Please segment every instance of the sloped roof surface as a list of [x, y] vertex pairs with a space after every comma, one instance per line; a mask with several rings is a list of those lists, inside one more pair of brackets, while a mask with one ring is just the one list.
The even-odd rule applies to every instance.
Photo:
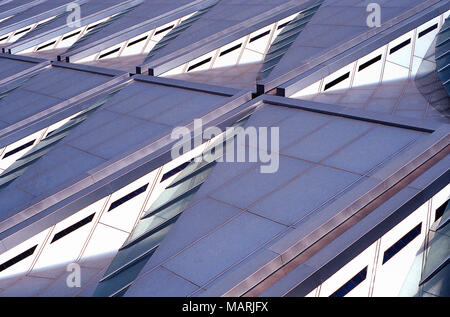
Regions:
[[306, 1], [301, 0], [267, 0], [263, 1], [259, 0], [221, 0], [207, 12], [198, 20], [193, 23], [189, 28], [184, 31], [182, 35], [175, 38], [166, 46], [161, 49], [147, 61], [149, 63], [199, 41], [213, 35], [218, 36], [223, 36], [226, 29], [233, 27], [238, 28], [242, 28], [244, 23], [254, 21], [259, 21], [264, 16], [269, 16], [269, 13], [278, 12], [287, 6], [288, 7], [293, 4], [300, 4]]
[[[142, 296], [155, 293], [182, 296], [196, 295], [215, 296], [222, 295], [261, 266], [277, 258], [281, 248], [287, 245], [279, 240], [295, 229], [304, 237], [337, 214], [345, 203], [357, 199], [382, 181], [388, 174], [382, 171], [393, 163], [398, 164], [405, 159], [402, 155], [420, 144], [428, 133], [295, 109], [263, 104], [249, 119], [245, 126], [263, 127], [280, 126], [280, 142], [279, 170], [273, 174], [260, 174], [260, 163], [219, 162], [160, 246], [144, 267], [135, 283], [128, 290], [125, 296]], [[163, 278], [168, 282], [162, 284], [157, 282]]]
[[[134, 81], [111, 98], [99, 109], [92, 114], [40, 160], [27, 169], [25, 173], [0, 192], [0, 221], [7, 219], [27, 206], [53, 194], [62, 188], [66, 188], [89, 176], [89, 172], [107, 162], [117, 159], [123, 155], [135, 152], [165, 135], [169, 134], [175, 126], [184, 125], [196, 118], [204, 115], [215, 109], [226, 100], [227, 96], [181, 88], [167, 87], [146, 82]], [[69, 93], [75, 93], [84, 87], [67, 83], [71, 88], [66, 91], [55, 88], [51, 91], [55, 96], [45, 98], [37, 93], [29, 92], [44, 100], [39, 105], [55, 103], [62, 97], [67, 98]], [[60, 81], [65, 72], [49, 70], [50, 79], [30, 82], [27, 87], [31, 88], [57, 87], [52, 81]], [[78, 78], [77, 81], [83, 82], [85, 86], [91, 84], [97, 84], [102, 78]], [[17, 116], [23, 116], [23, 112], [13, 112], [11, 120], [18, 120]], [[11, 107], [5, 105], [3, 111], [7, 112]], [[28, 93], [26, 98], [30, 98]]]
[[170, 13], [185, 6], [199, 2], [198, 0], [144, 0], [143, 2], [135, 4], [133, 8], [111, 23], [102, 27], [98, 32], [93, 32], [85, 36], [68, 49], [67, 54], [80, 47], [93, 43], [106, 37], [145, 22], [152, 19], [169, 14]]
[[[368, 26], [366, 20], [370, 12], [365, 11], [368, 5], [371, 1], [366, 0], [325, 0], [319, 9], [305, 28], [298, 36], [289, 49], [271, 72], [261, 83], [266, 83], [290, 72], [295, 68], [304, 67], [305, 72], [310, 66], [315, 63], [315, 59], [319, 60], [331, 54], [336, 54], [341, 47], [350, 48], [358, 43], [358, 38], [366, 38], [377, 31], [382, 28], [372, 28]], [[383, 0], [375, 2], [382, 7], [381, 15], [382, 17], [381, 24], [382, 27], [386, 26], [393, 21], [398, 20], [400, 16], [419, 8], [438, 2], [438, 0], [422, 1], [424, 0]], [[302, 55], [297, 53], [302, 51]]]

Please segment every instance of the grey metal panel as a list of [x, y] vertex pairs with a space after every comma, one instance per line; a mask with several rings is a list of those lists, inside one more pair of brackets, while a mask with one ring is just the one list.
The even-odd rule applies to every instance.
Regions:
[[[243, 209], [247, 208], [254, 209], [250, 206], [275, 190], [282, 185], [287, 183], [312, 166], [312, 164], [302, 160], [298, 160], [282, 156], [280, 159], [280, 169], [275, 173], [266, 175], [260, 173], [260, 164], [258, 164], [250, 170], [229, 182], [226, 185], [209, 194], [214, 198], [220, 201], [225, 201]], [[276, 208], [272, 210], [278, 214], [281, 212], [282, 199]], [[268, 218], [273, 218], [269, 215], [264, 215]], [[247, 190], [241, 190], [245, 188]]]
[[24, 71], [36, 66], [38, 64], [34, 62], [25, 61], [10, 59], [4, 57], [4, 54], [0, 54], [0, 84], [3, 84], [5, 79], [14, 75], [18, 73], [24, 72]]
[[[139, 297], [139, 296], [152, 297], [182, 297], [186, 296], [190, 294], [194, 291], [199, 287], [191, 283], [167, 270], [163, 268], [159, 268], [149, 274], [150, 279], [153, 275], [156, 278], [151, 279], [150, 283], [146, 283], [148, 280], [143, 279], [138, 282], [133, 286], [128, 289], [126, 296]], [[169, 289], [165, 289], [161, 293], [160, 285], [168, 282], [175, 287]], [[139, 291], [143, 289], [147, 290], [144, 294]]]
[[431, 133], [440, 126], [447, 123], [449, 120], [431, 119], [417, 119], [398, 116], [393, 116], [389, 114], [378, 113], [373, 111], [344, 107], [339, 107], [329, 104], [297, 99], [282, 98], [278, 96], [268, 95], [257, 97], [259, 98], [267, 103], [275, 105], [280, 105], [288, 107], [308, 110], [314, 112], [326, 114], [369, 122], [390, 126]]
[[[206, 289], [192, 294], [198, 296], [241, 295], [284, 264], [276, 256], [257, 259], [257, 255], [265, 249], [282, 256], [283, 261], [288, 261], [307, 247], [326, 232], [357, 212], [370, 201], [393, 186], [398, 180], [407, 175], [421, 162], [435, 153], [433, 147], [439, 152], [448, 142], [448, 127], [443, 126], [431, 135], [424, 131], [417, 131], [416, 127], [392, 127], [389, 121], [384, 127], [381, 120], [375, 122], [356, 116], [351, 120], [340, 112], [320, 113], [311, 108], [309, 112], [300, 109], [280, 107], [262, 103], [248, 121], [245, 126], [271, 126], [294, 126], [299, 131], [298, 135], [280, 132], [280, 137], [291, 138], [291, 145], [308, 138], [324, 128], [322, 138], [335, 137], [338, 143], [341, 129], [343, 138], [340, 148], [350, 146], [371, 131], [392, 144], [383, 151], [383, 145], [377, 147], [385, 159], [382, 165], [375, 159], [364, 172], [373, 171], [365, 176], [322, 165], [326, 154], [317, 156], [316, 161], [308, 164], [313, 167], [302, 172], [289, 165], [295, 180], [286, 179], [282, 185], [274, 184], [275, 189], [263, 197], [259, 198], [258, 187], [264, 192], [273, 182], [270, 175], [262, 176], [252, 174], [254, 164], [244, 163], [218, 163], [202, 187], [192, 199], [191, 204], [181, 217], [145, 267], [137, 281], [142, 277], [148, 284], [152, 280], [146, 273], [161, 265]], [[255, 243], [240, 250], [239, 243], [235, 243], [234, 252], [214, 253], [214, 246], [229, 250], [218, 241], [222, 231], [235, 220], [222, 221], [223, 225], [214, 230], [207, 230], [200, 239], [187, 229], [194, 220], [194, 215], [211, 211], [212, 198], [215, 204], [224, 204], [246, 216], [246, 207], [254, 216], [260, 215], [265, 221], [285, 225], [285, 229], [272, 233], [263, 244]], [[239, 241], [249, 240], [258, 236], [261, 232], [254, 228], [245, 231], [243, 222], [239, 227], [226, 234], [230, 237], [240, 237]], [[303, 153], [316, 151], [317, 143], [306, 143], [308, 147], [300, 147], [290, 152], [290, 157], [301, 159]], [[348, 149], [349, 160], [356, 163], [360, 160], [358, 151], [370, 146], [368, 138], [365, 143]], [[315, 115], [325, 118], [311, 130], [307, 128], [313, 124]], [[409, 198], [417, 193], [418, 189], [409, 188], [405, 196]], [[280, 165], [289, 161], [285, 159], [282, 145]], [[256, 105], [267, 97], [261, 96], [253, 101]], [[275, 106], [282, 113], [272, 118]], [[207, 263], [208, 267], [199, 269], [197, 263]], [[415, 139], [409, 147], [403, 148], [404, 144]], [[203, 220], [205, 225], [218, 219]], [[251, 266], [252, 259], [259, 264]], [[342, 128], [348, 123], [348, 131]], [[311, 273], [312, 264], [306, 272]], [[354, 139], [348, 136], [355, 132]], [[292, 105], [295, 101], [284, 101]], [[326, 128], [330, 124], [334, 129]], [[404, 151], [398, 151], [397, 145]]]
[[312, 67], [291, 79], [283, 79], [284, 83], [281, 83], [277, 88], [277, 94], [281, 96], [288, 96], [297, 91], [308, 86], [313, 83], [321, 79], [354, 61], [368, 54], [374, 50], [388, 43], [408, 31], [417, 27], [436, 16], [443, 13], [447, 8], [445, 3], [439, 3], [439, 4], [421, 12], [389, 28], [354, 46], [349, 49], [329, 58], [319, 65]]
[[53, 16], [66, 12], [67, 4], [73, 2], [81, 4], [86, 2], [90, 0], [50, 0], [37, 5], [17, 14], [11, 18], [4, 21], [0, 24], [0, 35], [6, 34], [10, 32], [30, 25], [44, 20]]
[[74, 114], [85, 109], [93, 104], [98, 96], [109, 93], [114, 90], [120, 88], [129, 83], [129, 80], [125, 79], [125, 76], [119, 76], [99, 85], [92, 89], [84, 92], [80, 95], [61, 102], [33, 116], [34, 118], [28, 118], [12, 125], [6, 123], [0, 130], [0, 146], [2, 147], [19, 140], [31, 134], [69, 117]]
[[[67, 25], [67, 21], [69, 14], [73, 11], [67, 11], [66, 13], [31, 31], [26, 34], [14, 43], [6, 47], [5, 50], [13, 54], [42, 43], [55, 37], [69, 32], [77, 27], [74, 28]], [[82, 15], [79, 22], [81, 27], [86, 25], [108, 17], [121, 11], [131, 6], [132, 0], [125, 1], [117, 0], [104, 0], [100, 1], [91, 1], [81, 4], [80, 8]]]
[[[282, 278], [261, 294], [261, 296], [282, 296], [291, 291], [290, 296], [304, 296], [326, 279], [337, 271], [380, 237], [391, 229], [424, 203], [445, 186], [448, 184], [449, 171], [444, 167], [448, 165], [448, 157], [439, 162], [426, 172], [430, 175], [421, 174], [415, 181], [422, 182], [423, 177], [432, 179], [427, 188], [419, 191], [407, 186], [390, 199], [366, 217], [361, 219], [354, 227], [347, 231], [335, 241], [335, 245], [329, 245], [322, 250], [308, 262], [296, 268]], [[302, 266], [307, 265], [312, 269], [306, 272], [302, 272]]]
[[198, 285], [203, 285], [219, 274], [224, 272], [233, 264], [249, 254], [256, 250], [274, 236], [282, 231], [286, 227], [276, 223], [248, 213], [242, 213], [210, 234], [205, 239], [201, 239], [165, 263], [164, 266]]
[[46, 1], [48, 0], [4, 0], [0, 2], [0, 19], [2, 19], [10, 16], [24, 11], [30, 8]]
[[[64, 149], [68, 146], [73, 148], [71, 142], [78, 138], [82, 138], [84, 134], [98, 128], [98, 121], [111, 111], [105, 109], [100, 109], [74, 130], [73, 136], [69, 136], [61, 142], [42, 159], [32, 166], [20, 177], [8, 186], [13, 190], [20, 190], [21, 185], [41, 196], [28, 200], [23, 200], [21, 204], [14, 206], [8, 213], [17, 214], [1, 223], [2, 228], [3, 243], [9, 247], [16, 244], [27, 236], [61, 220], [73, 213], [155, 169], [170, 160], [170, 147], [175, 141], [170, 139], [171, 125], [165, 128], [167, 133], [161, 138], [162, 134], [133, 146], [126, 148], [121, 148], [121, 153], [104, 163], [90, 153], [82, 152], [98, 159], [96, 165], [84, 166], [82, 162], [78, 161], [79, 168], [75, 175], [70, 179], [64, 176], [55, 176], [59, 184], [54, 183], [52, 188], [52, 181], [42, 171], [50, 171], [50, 166], [54, 167], [53, 173], [58, 173], [58, 168], [65, 169], [68, 165], [63, 163], [59, 167], [57, 162], [65, 162], [71, 159], [64, 157]], [[241, 105], [250, 99], [250, 92], [244, 91], [230, 97], [219, 95], [222, 99], [202, 115], [207, 126], [211, 124], [222, 124], [224, 119], [228, 120], [249, 107]], [[38, 176], [33, 180], [33, 184], [44, 183], [43, 190], [38, 188], [33, 189], [28, 180], [27, 174]], [[144, 89], [158, 91], [158, 84], [148, 84]], [[109, 100], [113, 105], [115, 98], [121, 98], [121, 93], [127, 93], [126, 88]], [[178, 93], [192, 93], [190, 89], [174, 88]], [[86, 156], [87, 163], [91, 164], [96, 160]], [[206, 94], [200, 90], [195, 90], [197, 94]], [[83, 129], [83, 133], [77, 134], [79, 128]], [[88, 141], [90, 137], [86, 134], [84, 140]], [[112, 148], [123, 145], [115, 143]], [[113, 129], [109, 132], [114, 134], [118, 132]], [[186, 118], [187, 123], [194, 118]], [[104, 107], [109, 107], [107, 102]], [[18, 218], [18, 213], [23, 213]], [[33, 215], [38, 217], [29, 218]]]
[[158, 75], [173, 68], [229, 43], [258, 29], [275, 22], [300, 10], [305, 4], [303, 1], [295, 0], [249, 1], [239, 0], [240, 1], [228, 2], [221, 1], [213, 7], [198, 20], [194, 22], [191, 26], [182, 32], [182, 35], [175, 38], [143, 64], [138, 67], [138, 71], [146, 72], [149, 68], [154, 75]]
[[[19, 124], [20, 121], [31, 118], [31, 116], [36, 115], [66, 100], [74, 97], [107, 82], [111, 80], [111, 76], [98, 73], [78, 71], [70, 68], [54, 67], [48, 67], [29, 79], [18, 88], [8, 94], [0, 100], [0, 111], [2, 120], [10, 124], [12, 129], [14, 124]], [[4, 129], [3, 133], [7, 132]]]
[[94, 53], [147, 31], [178, 18], [191, 12], [199, 6], [203, 5], [204, 0], [179, 0], [161, 1], [163, 0], [153, 1], [145, 0], [135, 8], [125, 14], [118, 19], [102, 28], [97, 32], [89, 34], [81, 39], [59, 57], [62, 59], [76, 60]]
[[[312, 19], [267, 78], [258, 83], [258, 91], [268, 91], [319, 64], [352, 47], [393, 26], [404, 20], [433, 6], [448, 8], [449, 4], [438, 0], [430, 0], [426, 1], [416, 0], [400, 3], [389, 1], [383, 1], [379, 3], [383, 9], [382, 26], [374, 28], [368, 27], [366, 21], [367, 16], [366, 5], [356, 1], [350, 1], [343, 7], [339, 1], [331, 0], [325, 1]], [[298, 50], [303, 52], [299, 59]]]

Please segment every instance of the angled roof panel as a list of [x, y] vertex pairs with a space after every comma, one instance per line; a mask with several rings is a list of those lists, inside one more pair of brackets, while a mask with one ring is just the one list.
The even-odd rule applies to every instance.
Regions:
[[0, 53], [0, 86], [6, 83], [7, 81], [18, 77], [17, 75], [23, 74], [32, 69], [36, 68], [37, 65], [41, 63], [45, 63], [45, 60], [29, 58], [22, 58]]
[[[155, 74], [162, 73], [183, 63], [193, 59], [219, 47], [232, 42], [240, 37], [294, 13], [312, 1], [294, 0], [277, 0], [265, 1], [255, 0], [249, 1], [237, 0], [235, 1], [221, 1], [212, 7], [189, 27], [182, 32], [182, 36], [179, 36], [170, 41], [167, 45], [160, 49], [140, 66], [144, 72], [148, 68], [155, 69], [160, 68]], [[169, 66], [163, 65], [171, 63]], [[178, 59], [183, 60], [179, 63]]]
[[[158, 20], [163, 19], [162, 24], [169, 22], [186, 14], [185, 10], [195, 10], [198, 5], [202, 6], [205, 1], [201, 0], [186, 0], [154, 1], [145, 0], [143, 1], [134, 1], [134, 7], [130, 10], [125, 12], [111, 23], [105, 23], [99, 26], [98, 30], [86, 35], [78, 41], [64, 54], [64, 58], [72, 55], [78, 52], [94, 45], [99, 45], [107, 39], [119, 42], [126, 40], [119, 37], [123, 34], [153, 22], [157, 24], [153, 27], [158, 27]], [[170, 16], [170, 21], [163, 20]], [[146, 31], [142, 30], [141, 33]]]
[[[55, 37], [72, 31], [77, 28], [72, 28], [67, 25], [67, 18], [73, 11], [65, 11], [64, 13], [32, 30], [26, 34], [13, 44], [9, 44], [5, 49], [11, 53], [21, 52], [21, 51], [37, 44], [42, 43]], [[89, 1], [81, 4], [80, 6], [81, 14], [80, 25], [81, 27], [86, 25], [108, 17], [116, 13], [115, 8], [123, 9], [131, 6], [133, 1], [107, 0], [103, 1]]]
[[[240, 296], [264, 276], [283, 264], [280, 254], [286, 253], [289, 259], [290, 247], [316, 230], [324, 235], [329, 219], [335, 225], [359, 209], [358, 200], [362, 197], [373, 199], [388, 188], [386, 184], [405, 176], [410, 172], [394, 173], [402, 169], [414, 170], [415, 166], [409, 165], [424, 152], [436, 146], [436, 151], [443, 150], [448, 143], [449, 125], [443, 125], [435, 132], [417, 131], [414, 121], [410, 121], [408, 126], [368, 112], [364, 113], [347, 109], [339, 112], [333, 112], [333, 107], [317, 107], [310, 103], [265, 96], [263, 101], [246, 123], [244, 127], [280, 127], [279, 170], [274, 174], [262, 174], [259, 169], [262, 163], [219, 162], [161, 244], [144, 267], [135, 282], [128, 289], [124, 296], [143, 296], [154, 291], [152, 285], [160, 278], [158, 273], [163, 268], [201, 288], [194, 291], [186, 290], [182, 296]], [[172, 277], [174, 284], [169, 283], [159, 286], [164, 294], [177, 284], [176, 279]], [[308, 246], [314, 242], [310, 241], [302, 244]], [[410, 191], [409, 196], [413, 195], [417, 191]]]
[[[264, 90], [268, 91], [319, 64], [371, 37], [398, 23], [414, 14], [423, 10], [435, 4], [439, 4], [438, 0], [422, 1], [418, 0], [406, 1], [386, 1], [376, 2], [382, 7], [382, 27], [370, 28], [366, 20], [369, 14], [366, 10], [368, 3], [355, 0], [344, 1], [326, 0], [305, 28], [299, 35], [291, 46], [267, 77], [259, 82], [260, 87], [265, 86]], [[299, 51], [303, 53], [299, 56]]]
[[[69, 204], [60, 194], [67, 195], [66, 199], [89, 189], [88, 193], [98, 195], [90, 186], [94, 184], [97, 191], [110, 191], [120, 184], [108, 184], [113, 180], [117, 180], [117, 173], [124, 173], [123, 169], [132, 169], [132, 163], [152, 155], [156, 148], [173, 143], [170, 139], [170, 133], [174, 127], [192, 122], [193, 118], [201, 118], [208, 114], [209, 120], [219, 117], [228, 111], [236, 108], [249, 99], [250, 93], [204, 85], [198, 85], [177, 81], [139, 76], [131, 79], [131, 83], [116, 94], [78, 126], [38, 161], [29, 167], [22, 175], [0, 191], [0, 197], [10, 197], [10, 199], [0, 199], [2, 213], [0, 215], [3, 239], [21, 227], [23, 221], [32, 223], [38, 219], [24, 219], [18, 214], [36, 214], [40, 219], [57, 207], [55, 203]], [[138, 177], [131, 173], [126, 177]], [[7, 230], [18, 224], [13, 231]], [[60, 196], [55, 202], [54, 195]], [[125, 158], [128, 164], [122, 165]], [[55, 217], [50, 221], [58, 221]]]
[[24, 11], [32, 7], [47, 1], [48, 0], [5, 0], [0, 2], [0, 20], [5, 19], [19, 13]]
[[[5, 94], [0, 101], [0, 111], [1, 121], [8, 124], [10, 129], [25, 120], [29, 123], [43, 116], [48, 115], [48, 110], [61, 103], [80, 94], [95, 88], [111, 80], [112, 75], [107, 73], [95, 73], [95, 68], [91, 68], [91, 71], [83, 71], [83, 69], [77, 69], [68, 65], [53, 62], [53, 66], [48, 66], [36, 73], [30, 75], [15, 89]], [[2, 134], [7, 133], [6, 130], [2, 130]]]
[[57, 15], [65, 13], [67, 8], [67, 4], [73, 2], [81, 4], [86, 2], [90, 0], [77, 0], [73, 1], [67, 0], [54, 0], [43, 2], [24, 11], [19, 13], [8, 19], [0, 23], [0, 34], [3, 35], [15, 30], [31, 25], [31, 24], [39, 22]]

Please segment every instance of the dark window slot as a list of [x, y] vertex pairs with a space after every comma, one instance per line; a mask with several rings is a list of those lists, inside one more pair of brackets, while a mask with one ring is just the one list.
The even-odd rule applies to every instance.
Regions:
[[325, 85], [324, 91], [329, 89], [330, 88], [347, 79], [350, 77], [350, 72], [347, 73], [332, 81]]
[[449, 202], [449, 200], [448, 200], [438, 208], [436, 209], [435, 213], [435, 217], [434, 221], [436, 221], [443, 216], [444, 213], [446, 209]]
[[120, 50], [120, 46], [119, 48], [117, 48], [113, 50], [103, 54], [99, 56], [99, 60], [100, 59], [115, 53], [119, 51]]
[[282, 24], [277, 27], [278, 30], [285, 27], [285, 26], [291, 22], [292, 21], [287, 21], [289, 22], [286, 22]]
[[20, 151], [29, 147], [34, 144], [35, 140], [32, 140], [6, 153], [3, 158], [7, 158], [7, 157], [15, 154]]
[[1, 272], [12, 266], [17, 263], [32, 255], [37, 247], [37, 245], [35, 245], [35, 246], [27, 250], [11, 259], [7, 261], [2, 264], [0, 264], [0, 272]]
[[48, 133], [47, 134], [45, 138], [47, 138], [57, 130], [56, 128], [55, 130], [53, 130]]
[[7, 39], [9, 36], [5, 36], [7, 37], [0, 38], [0, 42]]
[[129, 47], [145, 40], [149, 37], [147, 36], [145, 36], [141, 38], [129, 43], [127, 46], [128, 47]]
[[70, 38], [75, 36], [79, 34], [80, 34], [81, 31], [79, 31], [74, 33], [73, 33], [64, 37], [63, 37], [62, 41], [63, 41]]
[[187, 71], [189, 72], [190, 71], [201, 66], [202, 65], [203, 65], [209, 62], [212, 58], [211, 57], [207, 58], [207, 59], [197, 63], [189, 67]]
[[375, 63], [381, 60], [382, 56], [383, 55], [380, 55], [366, 62], [359, 66], [358, 71], [361, 71]]
[[175, 25], [170, 25], [172, 26], [169, 26], [160, 30], [156, 31], [154, 35], [157, 35], [173, 28], [174, 26]]
[[352, 290], [366, 279], [367, 275], [367, 265], [364, 269], [357, 274], [345, 284], [331, 295], [329, 296], [332, 297], [342, 297], [349, 293]]
[[147, 184], [143, 186], [130, 193], [115, 201], [111, 204], [108, 210], [108, 212], [121, 205], [139, 195], [145, 192], [148, 186], [148, 184]]
[[98, 26], [99, 25], [101, 24], [99, 23], [88, 27], [86, 30], [86, 32]]
[[186, 168], [193, 160], [192, 158], [192, 160], [185, 162], [182, 164], [167, 172], [163, 175], [160, 182], [162, 182], [174, 175]]
[[383, 264], [385, 263], [395, 255], [401, 250], [418, 236], [420, 235], [421, 231], [422, 223], [418, 225], [405, 235], [398, 241], [388, 249], [384, 252], [383, 259]]
[[434, 30], [438, 28], [438, 24], [437, 23], [420, 32], [418, 38], [420, 38], [424, 36]]
[[250, 43], [266, 36], [269, 34], [270, 34], [270, 30], [267, 31], [262, 33], [254, 37], [249, 40]]
[[42, 46], [38, 48], [37, 47], [37, 51], [41, 50], [52, 45], [56, 43], [56, 41], [53, 41], [49, 43]]
[[411, 39], [409, 39], [405, 41], [392, 48], [390, 51], [390, 54], [392, 54], [396, 52], [406, 46], [410, 44], [411, 43]]
[[29, 31], [31, 28], [27, 28], [27, 29], [22, 30], [15, 33], [14, 35], [16, 36], [25, 32]]
[[93, 214], [70, 226], [54, 235], [54, 236], [51, 242], [52, 243], [60, 239], [78, 229], [84, 226], [92, 221], [94, 217], [95, 213], [93, 213]]
[[239, 44], [234, 46], [226, 50], [221, 52], [219, 56], [222, 56], [227, 54], [235, 50], [239, 49], [242, 45], [242, 43]]

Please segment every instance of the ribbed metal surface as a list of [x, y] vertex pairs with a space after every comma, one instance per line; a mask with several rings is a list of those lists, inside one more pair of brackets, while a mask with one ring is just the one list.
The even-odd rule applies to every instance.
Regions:
[[146, 63], [155, 55], [156, 55], [159, 50], [164, 47], [170, 42], [181, 34], [185, 30], [190, 27], [193, 23], [199, 19], [214, 6], [219, 2], [218, 0], [208, 6], [202, 9], [193, 14], [192, 16], [187, 19], [183, 21], [177, 26], [175, 27], [162, 38], [152, 49], [148, 54], [144, 62]]
[[438, 74], [447, 93], [450, 97], [450, 18], [447, 18], [445, 22], [437, 36], [435, 54], [437, 68]]
[[[170, 230], [173, 225], [184, 210], [188, 207], [189, 203], [195, 194], [206, 180], [216, 163], [216, 160], [220, 158], [224, 152], [224, 147], [227, 141], [234, 137], [234, 133], [230, 133], [227, 139], [220, 143], [213, 144], [203, 153], [208, 155], [212, 159], [207, 161], [203, 160], [199, 162], [193, 160], [187, 165], [143, 215], [141, 219], [120, 250], [105, 273], [96, 290], [93, 296], [123, 296], [127, 289], [133, 282]], [[241, 126], [247, 121], [246, 118], [237, 122], [234, 126]]]
[[310, 7], [303, 10], [292, 20], [287, 24], [276, 38], [269, 49], [265, 57], [264, 62], [260, 74], [260, 79], [265, 79], [271, 71], [281, 59], [286, 52], [297, 37], [303, 30], [314, 15], [320, 7], [324, 0], [320, 0]]
[[96, 110], [108, 100], [113, 95], [120, 90], [117, 90], [99, 99], [98, 98], [91, 101], [93, 104], [71, 119], [65, 124], [53, 131], [16, 161], [0, 174], [0, 191], [25, 172], [27, 168], [37, 161], [48, 152], [61, 140], [75, 128], [83, 122]]

